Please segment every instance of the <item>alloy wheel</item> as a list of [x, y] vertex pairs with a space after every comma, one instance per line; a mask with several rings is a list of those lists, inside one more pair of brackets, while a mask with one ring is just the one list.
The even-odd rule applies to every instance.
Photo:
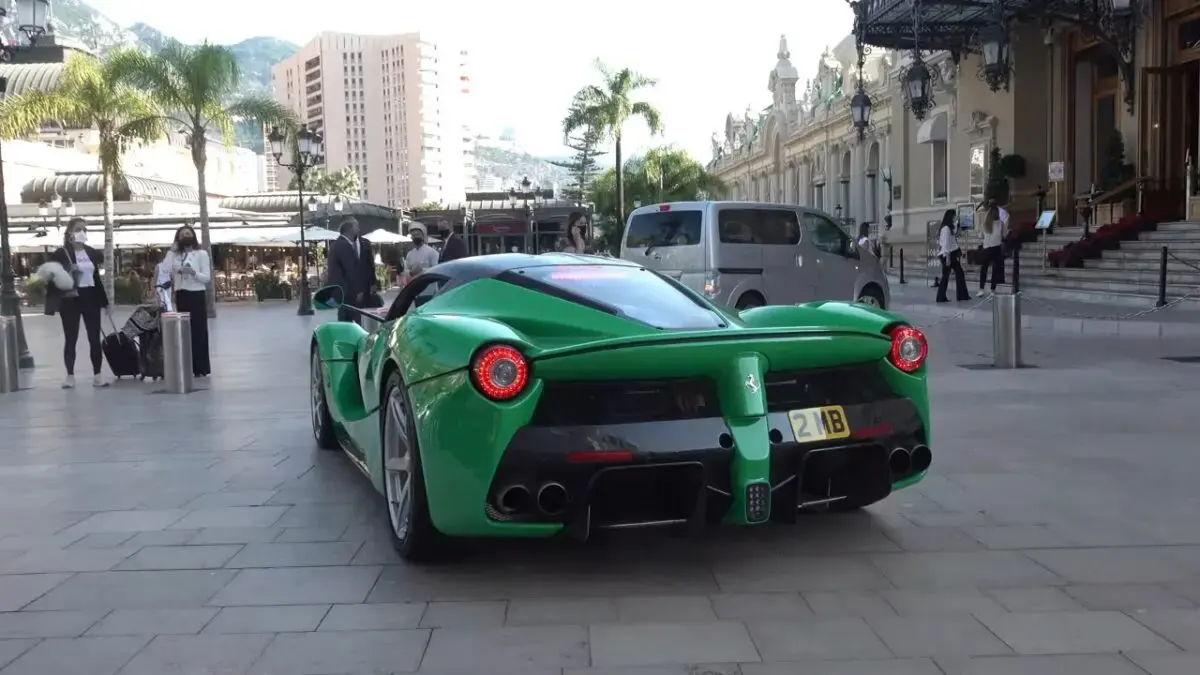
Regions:
[[322, 364], [319, 353], [313, 352], [311, 365], [310, 388], [310, 408], [313, 432], [316, 439], [321, 441], [323, 421], [326, 414], [326, 408], [323, 384]]
[[870, 294], [865, 294], [859, 297], [859, 303], [876, 308], [881, 308], [881, 304], [878, 298]]
[[412, 467], [411, 440], [409, 436], [408, 412], [403, 395], [399, 389], [392, 389], [386, 406], [383, 443], [385, 492], [391, 525], [398, 541], [403, 541], [407, 538], [413, 516]]

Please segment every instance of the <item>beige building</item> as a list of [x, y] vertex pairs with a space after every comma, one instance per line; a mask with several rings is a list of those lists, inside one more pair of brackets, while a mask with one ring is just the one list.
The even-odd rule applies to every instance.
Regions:
[[[360, 176], [360, 198], [395, 207], [409, 208], [432, 202], [450, 203], [462, 201], [469, 186], [475, 184], [472, 136], [466, 116], [470, 91], [466, 51], [418, 33], [382, 36], [323, 33], [272, 69], [272, 82], [276, 99], [293, 109], [303, 121], [324, 134], [327, 170], [352, 169]], [[275, 184], [285, 186], [291, 177], [286, 170], [280, 169]]]
[[769, 71], [767, 87], [773, 98], [772, 104], [758, 113], [749, 107], [744, 113], [728, 115], [723, 136], [713, 134], [714, 159], [708, 168], [728, 185], [730, 199], [811, 205], [848, 221], [880, 223], [888, 210], [886, 181], [892, 141], [889, 75], [892, 62], [887, 54], [867, 55], [862, 72], [864, 85], [875, 101], [871, 125], [860, 140], [851, 123], [850, 96], [857, 86], [858, 72], [852, 38], [848, 38], [822, 56], [813, 75], [798, 92], [799, 74], [791, 62], [785, 36], [780, 42], [776, 66]]

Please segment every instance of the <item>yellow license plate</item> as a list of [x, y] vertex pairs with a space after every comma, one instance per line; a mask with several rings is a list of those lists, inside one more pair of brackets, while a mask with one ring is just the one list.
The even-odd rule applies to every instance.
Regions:
[[796, 441], [800, 443], [806, 443], [847, 438], [852, 434], [843, 406], [825, 406], [816, 408], [789, 411], [788, 415]]

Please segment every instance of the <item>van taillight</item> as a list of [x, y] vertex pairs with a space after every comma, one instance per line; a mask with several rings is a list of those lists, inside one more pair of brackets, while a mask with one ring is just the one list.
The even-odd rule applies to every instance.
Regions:
[[669, 204], [663, 204], [658, 207], [660, 212], [666, 212], [670, 211], [671, 208]]

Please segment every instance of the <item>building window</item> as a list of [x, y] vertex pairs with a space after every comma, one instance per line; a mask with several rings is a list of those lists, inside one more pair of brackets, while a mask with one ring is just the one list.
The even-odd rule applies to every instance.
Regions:
[[970, 179], [970, 189], [969, 193], [971, 197], [980, 197], [984, 196], [987, 177], [987, 165], [989, 154], [989, 143], [983, 142], [971, 146], [969, 171]]
[[948, 200], [948, 186], [947, 175], [948, 171], [947, 152], [947, 141], [933, 141], [929, 143], [931, 151], [931, 199], [935, 202]]

